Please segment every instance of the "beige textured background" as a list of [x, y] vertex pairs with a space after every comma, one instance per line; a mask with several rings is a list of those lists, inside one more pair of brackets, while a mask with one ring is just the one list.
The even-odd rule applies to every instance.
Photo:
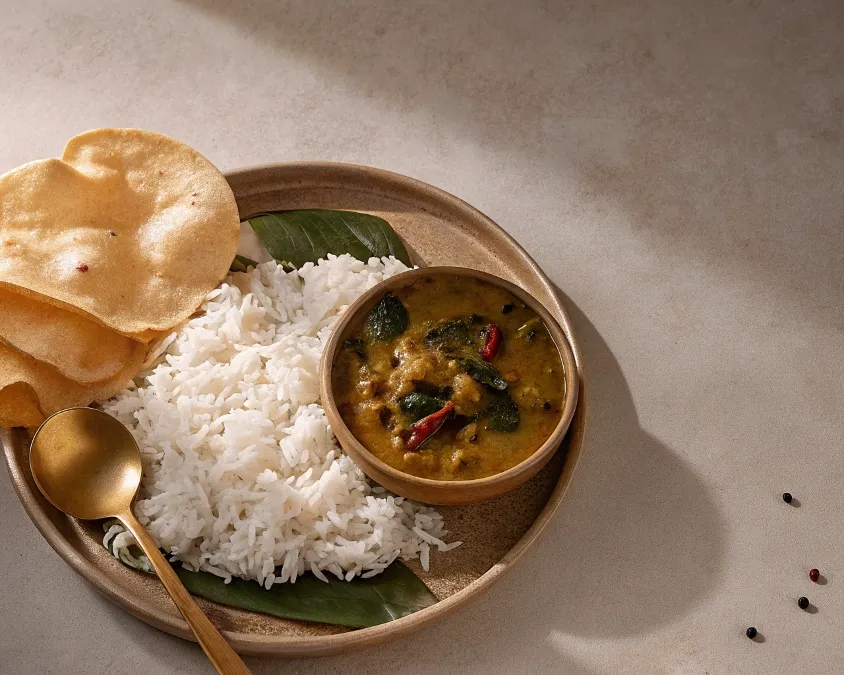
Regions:
[[[488, 213], [523, 244], [567, 295], [592, 379], [593, 413], [585, 458], [562, 510], [541, 543], [506, 579], [473, 607], [412, 638], [346, 658], [285, 662], [250, 659], [254, 673], [665, 673], [841, 673], [844, 669], [844, 504], [842, 498], [844, 419], [844, 124], [844, 5], [840, 1], [644, 0], [367, 2], [166, 0], [122, 1], [0, 0], [0, 172], [31, 159], [59, 154], [67, 137], [100, 125], [138, 126], [161, 131], [194, 145], [223, 169], [276, 160], [315, 159], [358, 162], [406, 173], [451, 191]], [[211, 673], [198, 648], [156, 632], [106, 603], [61, 562], [26, 519], [3, 472], [0, 476], [0, 672], [11, 674]], [[812, 585], [805, 572], [814, 565], [826, 572], [827, 585]], [[804, 614], [794, 602], [807, 594], [819, 611]], [[753, 623], [766, 641], [752, 644], [742, 633]], [[800, 498], [799, 509], [780, 501], [784, 489]]]

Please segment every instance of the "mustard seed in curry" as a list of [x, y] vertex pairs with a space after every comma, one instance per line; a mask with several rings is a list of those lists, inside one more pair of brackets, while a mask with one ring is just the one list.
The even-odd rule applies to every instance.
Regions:
[[344, 345], [333, 368], [333, 388], [342, 418], [356, 438], [382, 461], [408, 474], [438, 480], [469, 480], [497, 474], [526, 460], [550, 435], [560, 419], [565, 389], [563, 366], [555, 344], [541, 319], [509, 292], [487, 282], [466, 277], [439, 276], [421, 277], [410, 285], [384, 295]]

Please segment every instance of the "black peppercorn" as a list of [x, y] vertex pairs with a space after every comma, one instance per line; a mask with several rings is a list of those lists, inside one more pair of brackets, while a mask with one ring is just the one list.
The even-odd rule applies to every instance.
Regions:
[[477, 434], [473, 434], [470, 438], [470, 442], [475, 442], [477, 441], [479, 437]]
[[514, 309], [515, 307], [512, 303], [508, 303], [502, 306], [502, 313], [507, 314], [511, 313]]
[[545, 410], [550, 410], [552, 406], [551, 405], [550, 401], [546, 401], [542, 404], [542, 408]]
[[801, 609], [806, 610], [809, 606], [809, 601], [807, 597], [803, 596], [796, 601], [798, 605]]
[[751, 626], [747, 628], [746, 633], [747, 637], [751, 639], [754, 639], [757, 635], [758, 633], [756, 628]]
[[531, 331], [527, 333], [526, 338], [529, 340], [533, 340], [536, 336], [536, 335], [535, 331]]
[[782, 496], [783, 500], [787, 503], [791, 503], [793, 498], [791, 493], [787, 492], [784, 492]]

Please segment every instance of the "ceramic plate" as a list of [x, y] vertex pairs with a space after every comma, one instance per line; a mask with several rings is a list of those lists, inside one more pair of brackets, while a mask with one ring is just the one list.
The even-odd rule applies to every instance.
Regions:
[[[243, 219], [265, 211], [307, 208], [333, 208], [369, 212], [385, 218], [404, 240], [415, 265], [452, 265], [476, 268], [510, 280], [542, 302], [562, 326], [572, 346], [578, 368], [580, 395], [576, 413], [564, 442], [547, 466], [520, 489], [489, 502], [469, 506], [439, 507], [449, 531], [449, 540], [462, 540], [465, 544], [445, 554], [431, 553], [430, 572], [424, 573], [415, 562], [411, 566], [440, 600], [435, 605], [404, 618], [374, 627], [354, 630], [328, 625], [288, 620], [226, 607], [197, 597], [197, 601], [240, 653], [293, 656], [328, 655], [375, 645], [408, 634], [471, 602], [503, 575], [533, 545], [561, 503], [582, 450], [588, 402], [580, 352], [569, 319], [549, 279], [519, 245], [485, 215], [450, 194], [416, 180], [368, 167], [322, 163], [291, 163], [248, 168], [227, 174]], [[34, 485], [28, 466], [25, 432], [18, 429], [0, 431], [7, 465], [22, 504], [37, 528], [61, 557], [108, 598], [144, 622], [188, 640], [192, 634], [156, 578], [129, 569], [110, 556], [101, 545], [103, 533], [100, 522], [84, 523], [66, 517], [46, 502]]]

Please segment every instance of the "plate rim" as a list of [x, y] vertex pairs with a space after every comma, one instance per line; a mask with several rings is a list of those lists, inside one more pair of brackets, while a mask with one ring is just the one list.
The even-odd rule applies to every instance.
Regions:
[[[260, 635], [222, 630], [234, 649], [242, 654], [296, 657], [333, 655], [375, 646], [407, 635], [439, 620], [473, 601], [504, 576], [539, 539], [562, 502], [582, 459], [589, 414], [589, 398], [581, 350], [568, 313], [554, 284], [522, 246], [508, 233], [480, 210], [448, 192], [417, 179], [393, 172], [363, 165], [338, 162], [298, 161], [251, 165], [223, 173], [234, 191], [236, 182], [251, 182], [262, 174], [283, 171], [342, 171], [398, 184], [407, 190], [423, 194], [469, 216], [495, 231], [517, 251], [554, 300], [561, 319], [560, 323], [574, 353], [579, 384], [579, 400], [570, 428], [569, 456], [549, 498], [527, 531], [491, 568], [459, 591], [427, 608], [385, 624], [323, 636]], [[147, 599], [126, 595], [117, 583], [80, 555], [49, 517], [39, 497], [31, 489], [25, 474], [27, 467], [16, 463], [13, 446], [23, 441], [21, 429], [0, 429], [4, 459], [15, 491], [25, 511], [42, 536], [66, 563], [104, 596], [135, 617], [164, 632], [193, 641], [188, 625], [181, 617], [161, 616]]]

